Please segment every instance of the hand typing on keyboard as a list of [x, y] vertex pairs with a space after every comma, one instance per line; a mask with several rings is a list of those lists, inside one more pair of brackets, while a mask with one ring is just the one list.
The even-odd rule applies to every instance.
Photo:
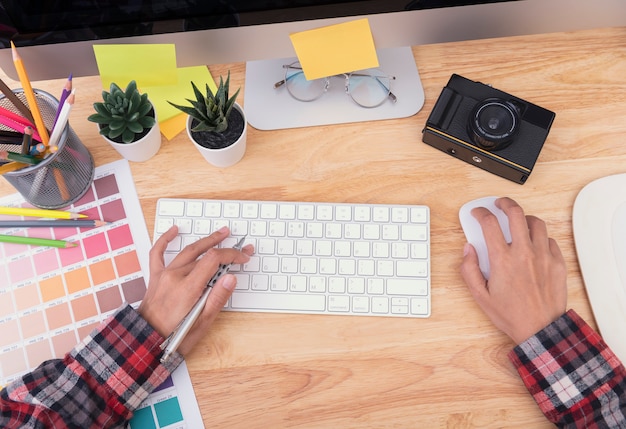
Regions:
[[[150, 276], [148, 290], [138, 310], [144, 319], [161, 335], [165, 338], [172, 332], [193, 306], [220, 265], [232, 263], [243, 264], [248, 262], [254, 251], [253, 246], [248, 244], [240, 251], [230, 248], [216, 248], [220, 243], [230, 235], [229, 229], [224, 227], [184, 248], [165, 266], [163, 255], [168, 245], [177, 238], [178, 228], [173, 225], [155, 243], [150, 253]], [[206, 332], [211, 324], [228, 300], [236, 285], [236, 278], [231, 274], [226, 274], [217, 281], [210, 294], [203, 312], [178, 349], [184, 356]]]
[[232, 267], [231, 271], [237, 278], [237, 286], [224, 310], [239, 311], [363, 315], [406, 317], [428, 317], [430, 313], [430, 222], [428, 206], [357, 204], [173, 199], [160, 199], [157, 204], [154, 238], [158, 237], [174, 225], [178, 225], [179, 235], [170, 241], [165, 253], [166, 264], [187, 245], [223, 226], [228, 226], [233, 236], [223, 241], [220, 247], [232, 247], [240, 236], [247, 235], [246, 242], [254, 245], [256, 252], [246, 263]]

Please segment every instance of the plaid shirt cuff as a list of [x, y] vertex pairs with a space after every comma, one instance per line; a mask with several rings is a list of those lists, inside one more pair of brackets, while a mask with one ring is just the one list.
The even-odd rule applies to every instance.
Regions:
[[164, 381], [183, 360], [182, 356], [176, 352], [164, 366], [160, 362], [162, 337], [129, 305], [124, 305], [71, 351], [64, 359], [47, 361], [17, 382], [11, 384], [2, 392], [0, 426], [17, 427], [39, 427], [38, 424], [61, 428], [69, 427], [96, 428], [122, 427], [131, 418], [134, 411], [149, 394]]
[[71, 353], [70, 357], [87, 370], [98, 383], [105, 386], [121, 398], [125, 407], [134, 411], [154, 389], [163, 383], [183, 359], [179, 353], [165, 364], [160, 363], [161, 350], [160, 345], [164, 339], [129, 304], [120, 308], [102, 327], [83, 340]]
[[619, 360], [603, 341], [599, 334], [583, 321], [575, 311], [570, 310], [557, 320], [515, 348], [508, 356], [516, 367], [524, 383], [547, 418], [554, 423], [565, 426], [571, 425], [591, 428], [612, 427], [626, 427], [626, 372]]

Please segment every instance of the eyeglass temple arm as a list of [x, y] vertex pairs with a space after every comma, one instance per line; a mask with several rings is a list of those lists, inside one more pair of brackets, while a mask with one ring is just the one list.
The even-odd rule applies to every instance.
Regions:
[[[286, 78], [279, 81], [274, 84], [274, 89], [278, 88], [286, 83], [286, 80], [290, 78], [295, 75], [290, 75], [292, 76], [287, 76]], [[286, 69], [292, 69], [299, 70], [303, 70], [302, 67], [295, 66], [291, 65], [283, 65], [282, 67]]]

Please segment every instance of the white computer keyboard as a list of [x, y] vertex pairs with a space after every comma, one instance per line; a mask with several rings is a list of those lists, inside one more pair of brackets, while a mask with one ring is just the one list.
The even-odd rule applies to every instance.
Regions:
[[430, 216], [428, 206], [287, 202], [176, 199], [162, 198], [157, 201], [154, 241], [175, 223], [179, 229], [179, 235], [168, 247], [164, 258], [167, 265], [184, 246], [226, 225], [233, 235], [222, 243], [221, 247], [232, 247], [241, 236], [247, 235], [245, 242], [255, 245], [255, 253], [247, 264], [233, 266], [231, 270], [237, 277], [237, 287], [224, 310], [235, 311], [363, 315], [405, 317], [430, 317]]

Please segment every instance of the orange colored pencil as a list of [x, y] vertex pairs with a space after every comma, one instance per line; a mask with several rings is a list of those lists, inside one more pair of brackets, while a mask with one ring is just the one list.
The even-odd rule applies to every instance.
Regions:
[[13, 42], [11, 42], [13, 61], [21, 84], [35, 123], [37, 131], [41, 138], [43, 144], [47, 147], [49, 142], [49, 135], [46, 127], [43, 121], [39, 107], [36, 101], [36, 98], [22, 60]]

